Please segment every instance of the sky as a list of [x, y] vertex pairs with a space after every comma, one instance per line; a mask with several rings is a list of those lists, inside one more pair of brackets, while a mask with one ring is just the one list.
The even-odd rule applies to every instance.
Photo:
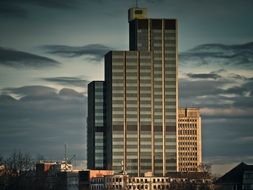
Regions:
[[[67, 144], [69, 155], [75, 154], [78, 161], [86, 159], [87, 84], [93, 80], [104, 80], [103, 55], [110, 50], [128, 50], [128, 32], [127, 9], [135, 5], [135, 1], [117, 0], [0, 0], [0, 7], [0, 155], [7, 156], [14, 150], [29, 152], [34, 156], [41, 155], [50, 160], [64, 159], [64, 144]], [[148, 8], [148, 16], [152, 18], [177, 18], [179, 23], [179, 104], [183, 107], [196, 107], [200, 108], [202, 119], [203, 161], [213, 165], [213, 172], [220, 174], [242, 161], [253, 164], [253, 60], [253, 23], [252, 0], [139, 0], [139, 6]]]

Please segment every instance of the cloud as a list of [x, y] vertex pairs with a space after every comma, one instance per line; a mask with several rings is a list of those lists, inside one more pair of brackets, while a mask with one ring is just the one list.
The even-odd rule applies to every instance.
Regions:
[[82, 1], [80, 0], [71, 0], [73, 1], [65, 0], [35, 0], [37, 1], [31, 0], [23, 0], [24, 2], [28, 2], [27, 3], [36, 5], [49, 8], [60, 9], [69, 9], [78, 8], [78, 5], [80, 5]]
[[[239, 112], [243, 110], [245, 111], [249, 109], [249, 108], [253, 108], [253, 103], [252, 99], [253, 93], [253, 82], [250, 78], [242, 80], [240, 79], [236, 79], [232, 80], [228, 79], [220, 78], [216, 80], [196, 80], [198, 79], [193, 80], [189, 79], [179, 79], [179, 94], [180, 102], [181, 106], [196, 106], [202, 108], [214, 109], [212, 114], [208, 115], [214, 115], [219, 116], [219, 112], [214, 110], [224, 109], [224, 115], [225, 114], [229, 115], [229, 113], [225, 111], [227, 109], [235, 109]], [[229, 116], [233, 116], [237, 115], [235, 111]], [[248, 112], [251, 113], [251, 111]]]
[[4, 2], [6, 1], [1, 1], [0, 4], [0, 17], [2, 16], [6, 18], [11, 17], [22, 18], [27, 17], [27, 11], [25, 9], [18, 5], [14, 5], [11, 3], [7, 3], [12, 1]]
[[82, 97], [84, 96], [80, 93], [75, 91], [75, 90], [67, 88], [64, 88], [59, 91], [59, 95], [71, 97]]
[[0, 65], [21, 69], [33, 69], [50, 67], [54, 67], [59, 65], [60, 63], [57, 61], [50, 58], [33, 54], [21, 51], [11, 49], [7, 49], [2, 47], [0, 47]]
[[247, 81], [239, 86], [236, 86], [229, 88], [226, 90], [225, 91], [226, 93], [235, 94], [247, 96], [253, 96], [253, 81], [250, 79], [247, 80], [245, 79]]
[[22, 86], [24, 87], [14, 88], [7, 88], [3, 89], [3, 92], [6, 94], [14, 94], [22, 96], [45, 96], [49, 95], [51, 96], [55, 94], [56, 94], [56, 89], [45, 86]]
[[190, 78], [195, 79], [216, 79], [221, 78], [221, 76], [215, 73], [197, 73], [199, 74], [193, 73], [189, 73], [186, 75]]
[[210, 108], [204, 107], [200, 109], [202, 115], [204, 116], [208, 116], [208, 118], [213, 118], [211, 117], [218, 118], [242, 118], [240, 119], [247, 118], [251, 118], [253, 115], [253, 108], [240, 108], [232, 107], [219, 108], [218, 106], [214, 108]]
[[61, 56], [64, 57], [76, 57], [85, 56], [92, 60], [96, 61], [100, 61], [107, 52], [111, 50], [111, 48], [103, 45], [101, 44], [89, 44], [81, 47], [77, 47], [60, 45], [51, 45], [43, 46], [42, 49], [45, 49], [47, 52], [48, 53]]
[[245, 137], [241, 137], [240, 141], [241, 140], [244, 142], [253, 142], [253, 136], [243, 136]]
[[[203, 157], [203, 161], [214, 165], [213, 170], [214, 173], [221, 173], [225, 171], [225, 165], [227, 164], [238, 163], [242, 161], [247, 162], [253, 162], [253, 157], [251, 152], [252, 142], [253, 103], [252, 98], [253, 93], [252, 92], [253, 87], [252, 78], [243, 76], [244, 71], [251, 71], [246, 67], [241, 69], [235, 74], [228, 69], [224, 70], [215, 70], [208, 73], [201, 73], [195, 68], [199, 67], [191, 62], [188, 62], [192, 66], [191, 70], [186, 73], [187, 78], [183, 78], [179, 80], [179, 89], [180, 105], [200, 108], [202, 120], [202, 135]], [[208, 74], [217, 74], [218, 77], [210, 75]]]
[[179, 94], [182, 99], [189, 98], [195, 98], [199, 96], [213, 95], [217, 95], [224, 92], [221, 88], [223, 85], [232, 83], [232, 81], [227, 80], [223, 79], [219, 80], [194, 80], [184, 79], [180, 79], [179, 82]]
[[228, 77], [236, 79], [245, 80], [249, 79], [248, 78], [242, 75], [233, 73], [230, 73]]
[[213, 44], [206, 44], [200, 45], [188, 51], [184, 52], [180, 54], [180, 62], [183, 64], [205, 65], [209, 65], [213, 64], [217, 65], [232, 65], [238, 67], [252, 67], [253, 63], [253, 42], [244, 44], [237, 45], [233, 45]]
[[70, 9], [77, 9], [82, 3], [82, 1], [80, 0], [71, 0], [73, 1], [65, 0], [10, 0], [12, 1], [6, 0], [1, 0], [0, 3], [0, 16], [17, 17], [27, 17], [29, 13], [29, 8], [27, 8], [29, 5], [54, 9], [65, 9], [63, 10]]
[[78, 160], [85, 159], [86, 133], [86, 122], [87, 110], [86, 112], [87, 97], [71, 89], [66, 88], [59, 91], [45, 86], [26, 86], [18, 88], [12, 88], [11, 94], [12, 93], [26, 94], [22, 98], [16, 99], [6, 93], [0, 96], [0, 145], [1, 143], [0, 151], [3, 155], [7, 155], [15, 149], [19, 149], [25, 152], [29, 152], [33, 155], [37, 155], [39, 153], [45, 156], [45, 158], [54, 160], [57, 159], [62, 159], [64, 154], [64, 144], [68, 145], [69, 154], [76, 154]]
[[16, 99], [8, 95], [3, 94], [1, 95], [0, 96], [0, 101], [5, 102], [5, 103], [9, 102], [14, 103], [12, 102], [18, 101]]
[[76, 77], [53, 77], [49, 78], [43, 78], [43, 80], [50, 82], [57, 83], [62, 85], [73, 86], [82, 87], [86, 86], [89, 82], [88, 80], [84, 80], [80, 78]]

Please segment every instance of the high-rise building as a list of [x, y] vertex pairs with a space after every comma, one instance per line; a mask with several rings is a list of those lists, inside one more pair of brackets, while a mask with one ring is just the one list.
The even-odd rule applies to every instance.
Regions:
[[177, 170], [177, 141], [176, 137], [177, 127], [178, 84], [177, 75], [177, 21], [174, 19], [150, 19], [146, 18], [146, 9], [134, 8], [129, 10], [130, 46], [130, 51], [121, 52], [113, 51], [107, 54], [105, 58], [105, 77], [107, 89], [107, 103], [108, 135], [108, 163], [110, 168], [116, 171], [120, 171], [123, 162], [123, 168], [130, 174], [141, 176], [146, 172], [150, 171], [157, 176], [163, 176], [168, 172]]
[[138, 175], [138, 173], [144, 173], [148, 171], [152, 171], [152, 158], [153, 142], [152, 117], [152, 60], [152, 53], [147, 51], [140, 52], [138, 51], [111, 51], [105, 57], [106, 84], [107, 86], [107, 109], [108, 131], [111, 131], [111, 136], [107, 138], [111, 144], [107, 146], [112, 148], [108, 154], [108, 162], [114, 171], [122, 171], [122, 162], [124, 168], [129, 174]]
[[178, 133], [178, 167], [179, 165], [178, 171], [183, 172], [197, 172], [201, 170], [200, 165], [202, 162], [202, 155], [201, 134], [201, 119], [199, 111], [199, 109], [195, 108], [180, 108], [179, 111]]
[[106, 54], [105, 58], [106, 114], [106, 155], [107, 169], [111, 169], [117, 172], [126, 171], [129, 175], [138, 176], [143, 176], [145, 172], [151, 172], [156, 176], [165, 176], [167, 172], [172, 172], [177, 171], [177, 124], [178, 120], [177, 115], [178, 109], [178, 77], [177, 73], [178, 63], [178, 28], [176, 19], [153, 19], [147, 18], [147, 13], [146, 9], [138, 8], [129, 9], [129, 33], [130, 51], [112, 51]]
[[88, 84], [88, 129], [87, 133], [88, 135], [87, 148], [87, 152], [88, 160], [87, 167], [90, 169], [106, 169], [106, 130], [105, 109], [106, 105], [105, 96], [105, 82], [103, 81], [94, 81]]

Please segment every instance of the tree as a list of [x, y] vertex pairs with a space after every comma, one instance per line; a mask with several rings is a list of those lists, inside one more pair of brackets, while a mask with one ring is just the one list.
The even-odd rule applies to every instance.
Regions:
[[33, 167], [33, 162], [31, 157], [29, 153], [23, 153], [20, 151], [16, 151], [16, 149], [6, 161], [6, 169], [8, 170], [9, 174], [19, 175], [22, 171], [27, 171], [32, 169]]
[[[4, 159], [2, 155], [0, 155], [0, 178], [3, 174], [4, 176], [5, 168]], [[0, 184], [1, 184], [1, 183], [0, 182]]]
[[211, 175], [211, 165], [209, 164], [201, 163], [198, 167], [200, 172], [206, 172], [207, 174]]

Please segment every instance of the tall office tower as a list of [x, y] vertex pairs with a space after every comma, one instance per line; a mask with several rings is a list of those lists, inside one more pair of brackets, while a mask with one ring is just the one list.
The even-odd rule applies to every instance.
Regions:
[[105, 57], [105, 74], [107, 89], [107, 97], [108, 131], [112, 132], [110, 137], [106, 138], [111, 140], [110, 144], [107, 146], [112, 148], [108, 154], [108, 160], [111, 165], [112, 169], [118, 172], [122, 170], [122, 162], [125, 171], [129, 174], [134, 176], [141, 175], [148, 171], [152, 171], [152, 159], [153, 133], [151, 122], [152, 124], [152, 76], [152, 70], [153, 66], [152, 59], [152, 53], [147, 51], [142, 52], [136, 51], [111, 51]]
[[182, 172], [195, 172], [199, 171], [200, 167], [199, 167], [202, 161], [202, 155], [201, 134], [201, 119], [199, 111], [199, 109], [195, 108], [180, 108], [179, 111], [178, 133], [178, 166], [179, 166], [178, 170]]
[[88, 139], [87, 145], [88, 160], [87, 167], [90, 169], [106, 169], [106, 137], [106, 128], [105, 109], [106, 105], [105, 98], [105, 82], [103, 81], [94, 81], [88, 84]]
[[167, 172], [177, 171], [177, 118], [178, 96], [177, 63], [178, 46], [177, 45], [177, 21], [174, 19], [148, 19], [146, 16], [146, 9], [136, 8], [129, 9], [130, 47], [130, 51], [121, 52], [113, 51], [106, 55], [105, 60], [105, 72], [107, 91], [107, 100], [108, 138], [108, 166], [117, 172], [121, 170], [121, 163], [123, 163], [123, 168], [131, 175], [141, 176], [146, 172], [150, 171], [157, 176], [165, 176]]

